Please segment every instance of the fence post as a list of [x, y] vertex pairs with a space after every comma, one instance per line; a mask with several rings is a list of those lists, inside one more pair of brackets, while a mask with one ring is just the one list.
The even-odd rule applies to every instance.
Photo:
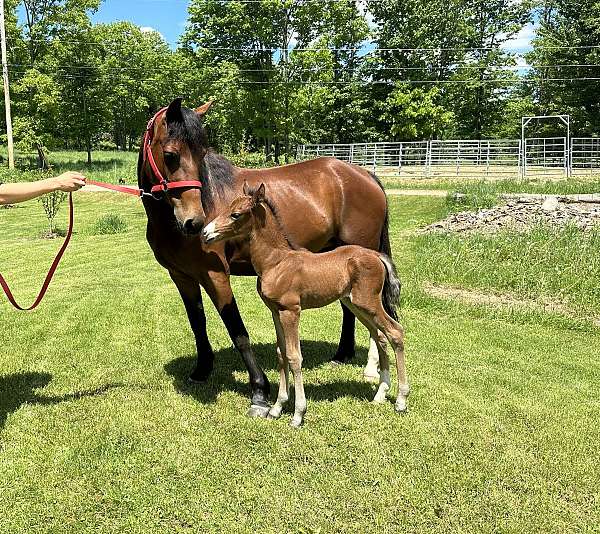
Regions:
[[354, 146], [353, 142], [350, 146], [350, 163], [353, 164], [354, 162]]
[[400, 143], [399, 148], [398, 168], [398, 173], [399, 177], [401, 175], [402, 159], [403, 143]]

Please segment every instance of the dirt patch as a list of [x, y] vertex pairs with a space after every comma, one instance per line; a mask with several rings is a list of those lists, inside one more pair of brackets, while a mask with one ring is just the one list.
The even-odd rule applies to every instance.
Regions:
[[509, 199], [505, 204], [478, 211], [467, 211], [451, 214], [445, 219], [427, 226], [423, 232], [446, 232], [467, 233], [471, 232], [492, 233], [505, 229], [521, 232], [525, 231], [537, 224], [542, 224], [559, 227], [573, 225], [583, 231], [589, 230], [600, 223], [600, 202], [578, 201], [567, 197], [551, 196], [542, 197], [524, 196], [519, 198]]
[[582, 318], [591, 321], [596, 327], [600, 327], [600, 317], [583, 316], [563, 303], [547, 299], [542, 299], [536, 300], [516, 298], [514, 295], [497, 293], [489, 293], [478, 290], [459, 288], [443, 285], [438, 285], [426, 283], [422, 286], [425, 293], [435, 298], [446, 300], [456, 300], [463, 303], [474, 305], [481, 305], [511, 309], [536, 311], [540, 311], [562, 315], [571, 318]]

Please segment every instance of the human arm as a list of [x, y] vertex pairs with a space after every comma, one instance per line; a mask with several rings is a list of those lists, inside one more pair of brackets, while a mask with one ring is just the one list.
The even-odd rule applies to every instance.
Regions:
[[5, 204], [10, 204], [22, 202], [38, 197], [45, 194], [60, 190], [66, 192], [72, 192], [77, 190], [84, 186], [86, 178], [78, 172], [68, 172], [56, 177], [28, 183], [18, 183], [0, 184], [0, 205]]

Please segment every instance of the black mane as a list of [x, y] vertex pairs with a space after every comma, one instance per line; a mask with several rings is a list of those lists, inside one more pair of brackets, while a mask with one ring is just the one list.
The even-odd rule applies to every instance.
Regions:
[[[233, 165], [225, 158], [208, 147], [208, 137], [201, 118], [199, 114], [188, 108], [181, 108], [180, 118], [168, 122], [168, 138], [181, 141], [187, 144], [193, 153], [205, 152], [199, 178], [203, 185], [201, 193], [202, 204], [205, 213], [211, 212], [215, 206], [215, 197], [222, 196], [226, 190], [232, 188], [234, 184]], [[138, 164], [138, 180], [141, 186], [142, 155], [140, 151], [140, 156]]]

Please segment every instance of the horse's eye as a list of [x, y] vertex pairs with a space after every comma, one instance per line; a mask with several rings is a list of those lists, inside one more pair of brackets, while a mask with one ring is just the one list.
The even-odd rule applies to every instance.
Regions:
[[179, 159], [179, 154], [172, 152], [164, 152], [164, 158], [167, 165], [174, 165], [178, 163]]
[[236, 212], [231, 214], [231, 219], [235, 221], [236, 220], [240, 218], [241, 214]]

